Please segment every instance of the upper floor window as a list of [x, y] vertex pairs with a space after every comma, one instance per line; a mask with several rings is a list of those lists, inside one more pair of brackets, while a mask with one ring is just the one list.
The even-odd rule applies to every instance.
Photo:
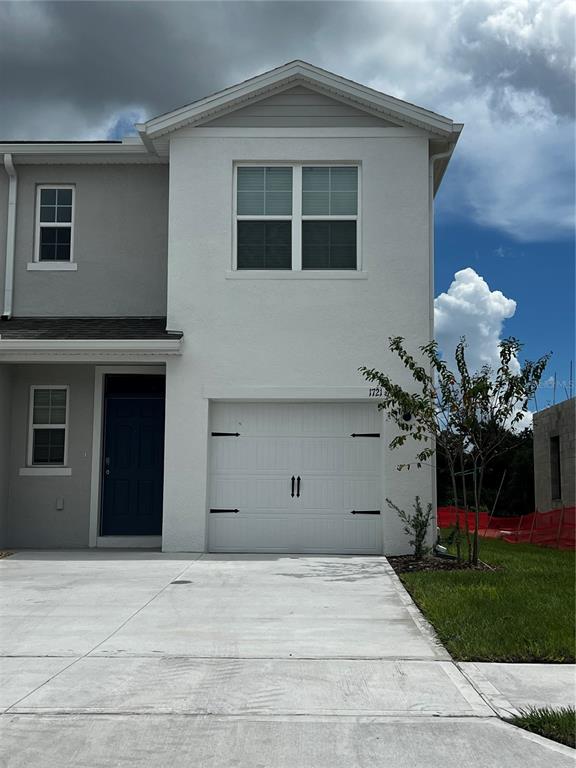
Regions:
[[70, 185], [42, 185], [37, 188], [36, 219], [36, 242], [35, 260], [39, 262], [72, 262], [72, 256], [74, 207], [74, 187]]
[[49, 387], [43, 386], [32, 386], [30, 397], [29, 440], [28, 449], [28, 462], [29, 466], [42, 465], [62, 466], [66, 464], [67, 445], [68, 415], [68, 386]]
[[266, 166], [241, 166], [236, 168], [236, 268], [240, 270], [358, 270], [359, 211], [358, 200], [358, 167], [350, 165], [316, 166], [298, 165]]

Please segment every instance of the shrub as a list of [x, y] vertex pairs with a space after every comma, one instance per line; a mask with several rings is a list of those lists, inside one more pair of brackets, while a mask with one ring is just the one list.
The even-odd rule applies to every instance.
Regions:
[[426, 511], [422, 507], [419, 496], [415, 496], [414, 513], [411, 515], [402, 510], [389, 499], [386, 499], [388, 506], [396, 511], [399, 517], [404, 524], [403, 529], [407, 535], [412, 536], [409, 542], [414, 549], [414, 558], [421, 559], [431, 549], [425, 544], [432, 513], [432, 504], [428, 503]]

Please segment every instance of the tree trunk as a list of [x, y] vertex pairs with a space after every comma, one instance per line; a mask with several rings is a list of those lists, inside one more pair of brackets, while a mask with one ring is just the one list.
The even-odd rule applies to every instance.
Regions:
[[477, 466], [477, 459], [474, 457], [473, 472], [473, 485], [474, 495], [475, 517], [475, 528], [473, 536], [472, 560], [472, 564], [476, 566], [478, 565], [478, 539], [479, 517], [479, 498], [478, 489]]
[[462, 485], [463, 499], [465, 516], [465, 528], [468, 553], [468, 562], [471, 563], [471, 557], [472, 549], [468, 518], [468, 508], [466, 487], [464, 457], [463, 450], [460, 451], [460, 456], [461, 481]]
[[461, 564], [461, 540], [460, 542], [461, 532], [459, 523], [458, 504], [458, 499], [457, 484], [454, 464], [452, 460], [448, 460], [448, 463], [453, 492], [454, 506], [456, 510], [456, 546], [457, 562]]

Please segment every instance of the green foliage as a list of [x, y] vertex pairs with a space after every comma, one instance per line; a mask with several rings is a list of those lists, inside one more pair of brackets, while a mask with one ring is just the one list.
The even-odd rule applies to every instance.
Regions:
[[416, 496], [414, 505], [413, 506], [415, 511], [413, 515], [408, 514], [393, 503], [390, 499], [386, 498], [386, 501], [389, 507], [396, 511], [399, 517], [404, 524], [403, 529], [406, 534], [412, 537], [409, 542], [414, 549], [414, 558], [421, 559], [431, 549], [425, 544], [432, 513], [432, 504], [428, 503], [426, 512], [423, 510], [419, 496]]
[[[491, 512], [494, 507], [494, 516], [514, 516], [530, 513], [535, 509], [534, 488], [533, 445], [532, 429], [528, 428], [517, 434], [508, 429], [503, 437], [502, 451], [495, 456], [485, 469], [480, 510]], [[454, 505], [453, 492], [449, 466], [444, 453], [439, 450], [436, 457], [438, 506]], [[464, 455], [465, 471], [472, 473], [473, 469], [469, 457]], [[467, 505], [460, 499], [461, 506]]]
[[458, 661], [575, 663], [576, 657], [576, 629], [574, 612], [571, 608], [575, 602], [575, 553], [523, 544], [510, 544], [499, 540], [487, 539], [482, 542], [482, 559], [494, 567], [494, 571], [463, 570], [407, 573], [401, 575], [401, 579], [420, 608], [436, 630], [441, 641], [453, 657]]
[[[436, 451], [443, 455], [449, 474], [452, 494], [455, 504], [462, 503], [467, 509], [469, 494], [473, 501], [472, 506], [478, 516], [486, 469], [497, 456], [507, 450], [506, 437], [515, 433], [528, 411], [528, 406], [541, 380], [549, 354], [534, 362], [526, 361], [519, 367], [517, 356], [523, 346], [514, 338], [504, 339], [499, 346], [499, 366], [494, 370], [485, 364], [479, 371], [470, 372], [465, 359], [466, 344], [463, 337], [456, 348], [454, 357], [455, 373], [440, 356], [437, 343], [433, 341], [419, 348], [422, 363], [405, 349], [403, 337], [389, 337], [389, 346], [412, 376], [415, 391], [409, 391], [378, 370], [364, 366], [359, 369], [367, 380], [378, 385], [383, 393], [379, 406], [396, 426], [396, 432], [389, 445], [393, 449], [403, 446], [409, 438], [416, 443], [415, 463], [418, 468], [430, 460]], [[473, 533], [466, 531], [469, 562], [478, 563], [478, 523]], [[471, 474], [472, 488], [467, 487], [466, 474]], [[398, 469], [410, 469], [411, 463], [398, 465]], [[411, 419], [404, 418], [409, 412]]]
[[507, 719], [511, 724], [573, 748], [576, 748], [576, 708], [568, 706], [555, 709], [544, 707], [540, 708], [532, 707], [520, 711], [520, 715]]

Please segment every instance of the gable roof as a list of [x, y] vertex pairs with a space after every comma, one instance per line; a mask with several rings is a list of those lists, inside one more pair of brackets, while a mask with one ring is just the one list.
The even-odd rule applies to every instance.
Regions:
[[194, 102], [153, 118], [136, 126], [144, 143], [148, 144], [159, 137], [188, 125], [198, 125], [246, 105], [297, 85], [302, 85], [350, 104], [362, 110], [381, 116], [384, 120], [408, 127], [416, 127], [445, 140], [460, 132], [462, 126], [454, 124], [451, 119], [357, 83], [300, 60], [295, 60]]

